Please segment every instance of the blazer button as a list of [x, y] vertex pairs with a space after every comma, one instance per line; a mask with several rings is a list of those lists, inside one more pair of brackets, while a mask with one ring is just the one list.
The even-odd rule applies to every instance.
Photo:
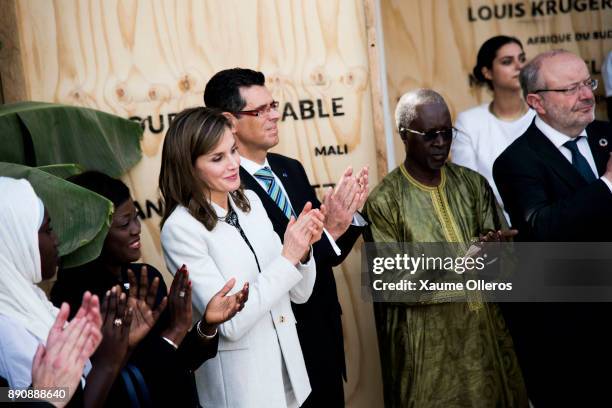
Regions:
[[280, 323], [284, 323], [285, 322], [285, 318], [282, 314], [279, 318]]

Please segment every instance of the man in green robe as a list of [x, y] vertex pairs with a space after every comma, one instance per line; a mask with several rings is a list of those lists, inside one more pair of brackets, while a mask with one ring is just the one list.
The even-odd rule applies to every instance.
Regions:
[[[477, 306], [466, 297], [464, 302], [433, 301], [418, 303], [374, 303], [383, 375], [385, 402], [387, 407], [525, 407], [528, 403], [523, 381], [510, 337], [497, 304], [479, 302]], [[443, 98], [434, 91], [421, 89], [402, 95], [396, 110], [396, 122], [407, 153], [404, 163], [387, 175], [369, 196], [364, 211], [370, 223], [365, 239], [374, 242], [470, 242], [493, 230], [498, 238], [506, 235], [503, 215], [485, 178], [472, 170], [447, 162], [453, 133], [449, 110]]]

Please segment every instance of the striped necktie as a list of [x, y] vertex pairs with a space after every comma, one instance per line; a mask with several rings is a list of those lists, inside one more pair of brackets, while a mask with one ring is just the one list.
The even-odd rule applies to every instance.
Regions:
[[269, 167], [265, 166], [256, 172], [254, 176], [264, 184], [267, 193], [285, 215], [289, 219], [291, 215], [295, 215], [288, 199], [280, 186], [276, 181], [274, 175]]

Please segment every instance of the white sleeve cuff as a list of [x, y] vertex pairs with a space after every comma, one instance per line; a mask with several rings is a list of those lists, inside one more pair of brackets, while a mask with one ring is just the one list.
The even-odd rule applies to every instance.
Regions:
[[325, 235], [328, 239], [334, 251], [337, 256], [340, 256], [342, 253], [341, 249], [338, 247], [335, 241], [329, 232], [325, 229], [323, 229], [323, 231]]
[[368, 223], [367, 222], [359, 212], [355, 212], [353, 216], [352, 223], [353, 226], [362, 227], [368, 225]]

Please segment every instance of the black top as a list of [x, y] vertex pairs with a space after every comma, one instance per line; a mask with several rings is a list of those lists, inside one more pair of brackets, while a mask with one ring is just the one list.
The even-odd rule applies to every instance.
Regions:
[[[116, 380], [107, 400], [106, 406], [129, 406], [135, 397], [144, 408], [149, 400], [153, 406], [163, 407], [167, 406], [198, 407], [199, 405], [193, 372], [206, 360], [217, 355], [218, 336], [212, 341], [203, 345], [194, 327], [187, 335], [177, 350], [162, 338], [161, 333], [169, 326], [169, 313], [167, 308], [152, 330], [138, 345], [132, 354], [127, 365]], [[116, 284], [120, 284], [126, 293], [127, 269], [131, 269], [139, 281], [142, 264], [133, 263], [122, 267], [120, 278], [101, 272], [95, 262], [74, 268], [61, 270], [58, 274], [58, 278], [51, 292], [51, 301], [59, 308], [64, 301], [70, 304], [72, 318], [80, 306], [83, 294], [87, 290], [103, 299], [106, 291]], [[151, 265], [147, 265], [149, 283], [157, 276], [160, 280], [156, 305], [167, 295], [168, 291], [160, 272]], [[144, 381], [139, 381], [140, 375]]]
[[[500, 303], [510, 331], [523, 373], [531, 402], [537, 407], [586, 406], [609, 406], [609, 375], [600, 375], [612, 366], [612, 336], [606, 325], [612, 310], [612, 303], [575, 303]], [[510, 216], [513, 227], [518, 229], [517, 240], [531, 242], [591, 242], [611, 240], [612, 220], [612, 194], [602, 179], [588, 182], [533, 122], [530, 127], [505, 150], [494, 162], [493, 175], [506, 209]], [[595, 121], [587, 126], [588, 142], [599, 176], [604, 174], [612, 146], [612, 126], [608, 123]], [[576, 272], [576, 277], [593, 272], [591, 262], [589, 267]], [[521, 270], [526, 274], [540, 274], [546, 272], [538, 270]], [[563, 264], [554, 273], [562, 273]]]

